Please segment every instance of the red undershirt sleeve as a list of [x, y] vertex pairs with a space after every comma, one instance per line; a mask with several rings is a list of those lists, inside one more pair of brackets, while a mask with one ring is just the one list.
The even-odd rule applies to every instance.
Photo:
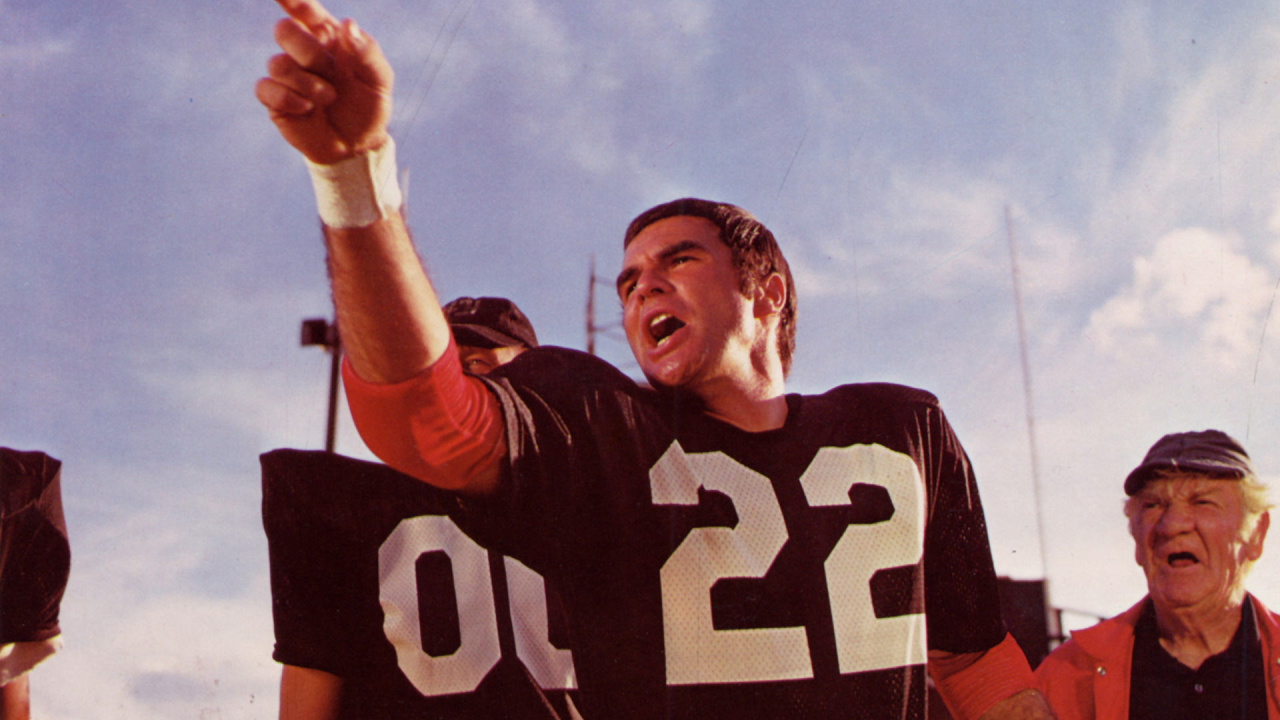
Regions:
[[1011, 635], [1006, 633], [1005, 640], [981, 654], [963, 654], [940, 660], [930, 659], [928, 663], [929, 671], [948, 708], [957, 720], [977, 719], [998, 702], [1025, 690], [1038, 688], [1024, 653]]
[[360, 379], [344, 359], [342, 371], [349, 408], [361, 437], [372, 452], [389, 466], [425, 482], [446, 489], [459, 489], [484, 468], [501, 462], [506, 453], [502, 415], [497, 399], [481, 381], [462, 372], [457, 349], [451, 337], [445, 354], [420, 374], [403, 382], [388, 384], [374, 384]]

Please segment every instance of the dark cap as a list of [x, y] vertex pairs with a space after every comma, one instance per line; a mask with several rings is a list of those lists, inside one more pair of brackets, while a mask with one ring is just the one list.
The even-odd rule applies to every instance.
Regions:
[[1127, 495], [1132, 496], [1141, 490], [1157, 471], [1165, 469], [1226, 479], [1232, 478], [1257, 477], [1250, 459], [1242, 446], [1226, 433], [1213, 429], [1201, 431], [1177, 433], [1165, 435], [1152, 446], [1139, 466], [1127, 476], [1124, 487]]
[[444, 314], [458, 345], [488, 348], [519, 346], [533, 348], [538, 346], [536, 334], [528, 319], [512, 301], [504, 298], [484, 297], [479, 298], [461, 297], [450, 302], [443, 307]]

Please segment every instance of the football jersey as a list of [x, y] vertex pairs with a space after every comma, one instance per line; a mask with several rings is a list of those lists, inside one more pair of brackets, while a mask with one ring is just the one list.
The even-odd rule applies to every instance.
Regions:
[[494, 497], [459, 499], [458, 521], [478, 541], [522, 561], [559, 588], [568, 618], [581, 709], [585, 718], [923, 718], [926, 714], [926, 651], [977, 652], [997, 645], [1005, 635], [983, 513], [970, 463], [931, 393], [889, 384], [847, 385], [816, 396], [788, 395], [786, 425], [770, 432], [746, 432], [703, 413], [694, 396], [643, 389], [602, 361], [575, 351], [540, 347], [484, 378], [501, 400], [508, 441], [509, 478]]
[[[0, 448], [0, 648], [15, 643], [44, 643], [60, 636], [59, 611], [70, 569], [70, 551], [62, 504], [60, 478], [61, 463], [42, 452]], [[48, 646], [34, 655], [21, 653], [5, 654], [5, 658], [28, 663], [41, 659], [54, 648]], [[30, 668], [0, 668], [0, 676], [12, 678]]]
[[461, 532], [446, 514], [454, 497], [381, 465], [316, 451], [277, 450], [262, 455], [263, 519], [268, 540], [275, 639], [274, 659], [282, 663], [325, 671], [343, 678], [339, 718], [381, 720], [432, 718], [567, 718], [567, 695], [576, 683], [557, 599], [548, 593], [541, 578], [519, 562], [486, 551]]

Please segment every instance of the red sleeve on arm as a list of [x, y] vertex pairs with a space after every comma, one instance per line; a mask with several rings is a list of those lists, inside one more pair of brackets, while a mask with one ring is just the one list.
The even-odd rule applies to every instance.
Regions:
[[1010, 634], [1006, 634], [1005, 639], [999, 644], [982, 653], [956, 655], [943, 659], [930, 659], [928, 665], [930, 673], [949, 710], [959, 720], [977, 719], [998, 702], [1025, 690], [1038, 688], [1024, 653]]
[[470, 480], [505, 457], [503, 418], [496, 398], [479, 380], [463, 374], [456, 347], [451, 339], [445, 354], [431, 366], [418, 375], [403, 382], [383, 385], [363, 381], [344, 360], [343, 377], [349, 407], [360, 435], [371, 451], [389, 466], [430, 484], [447, 489], [465, 488]]

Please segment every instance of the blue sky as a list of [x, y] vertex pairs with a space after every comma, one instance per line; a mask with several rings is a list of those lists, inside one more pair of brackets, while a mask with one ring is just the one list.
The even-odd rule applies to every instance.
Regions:
[[[597, 322], [617, 319], [609, 287], [626, 221], [652, 204], [687, 194], [722, 199], [750, 208], [780, 236], [797, 276], [801, 324], [791, 390], [815, 392], [846, 381], [889, 380], [925, 387], [939, 396], [978, 470], [998, 569], [1017, 578], [1048, 577], [1054, 604], [1103, 615], [1123, 611], [1144, 591], [1120, 515], [1121, 479], [1162, 433], [1218, 426], [1245, 441], [1265, 477], [1280, 474], [1280, 324], [1271, 318], [1280, 272], [1280, 10], [1270, 3], [1144, 3], [728, 2], [693, 0], [647, 3], [348, 0], [330, 5], [378, 37], [397, 71], [396, 135], [415, 237], [442, 295], [507, 294], [532, 317], [544, 342], [581, 348], [590, 258], [603, 276]], [[0, 0], [0, 329], [0, 445], [47, 451], [64, 461], [64, 493], [75, 560], [62, 616], [67, 646], [33, 676], [33, 705], [40, 718], [272, 718], [277, 711], [265, 545], [260, 523], [257, 454], [276, 447], [321, 447], [329, 364], [322, 350], [298, 346], [299, 321], [330, 314], [314, 201], [301, 161], [278, 137], [251, 92], [270, 54], [277, 7], [268, 0], [114, 2]], [[1039, 492], [1032, 478], [1009, 258], [1009, 226], [1017, 237], [1039, 456]], [[1279, 551], [1270, 551], [1250, 582], [1264, 601], [1280, 607]], [[601, 338], [599, 352], [630, 373], [629, 352], [617, 336]], [[368, 457], [345, 418], [338, 450]]]

